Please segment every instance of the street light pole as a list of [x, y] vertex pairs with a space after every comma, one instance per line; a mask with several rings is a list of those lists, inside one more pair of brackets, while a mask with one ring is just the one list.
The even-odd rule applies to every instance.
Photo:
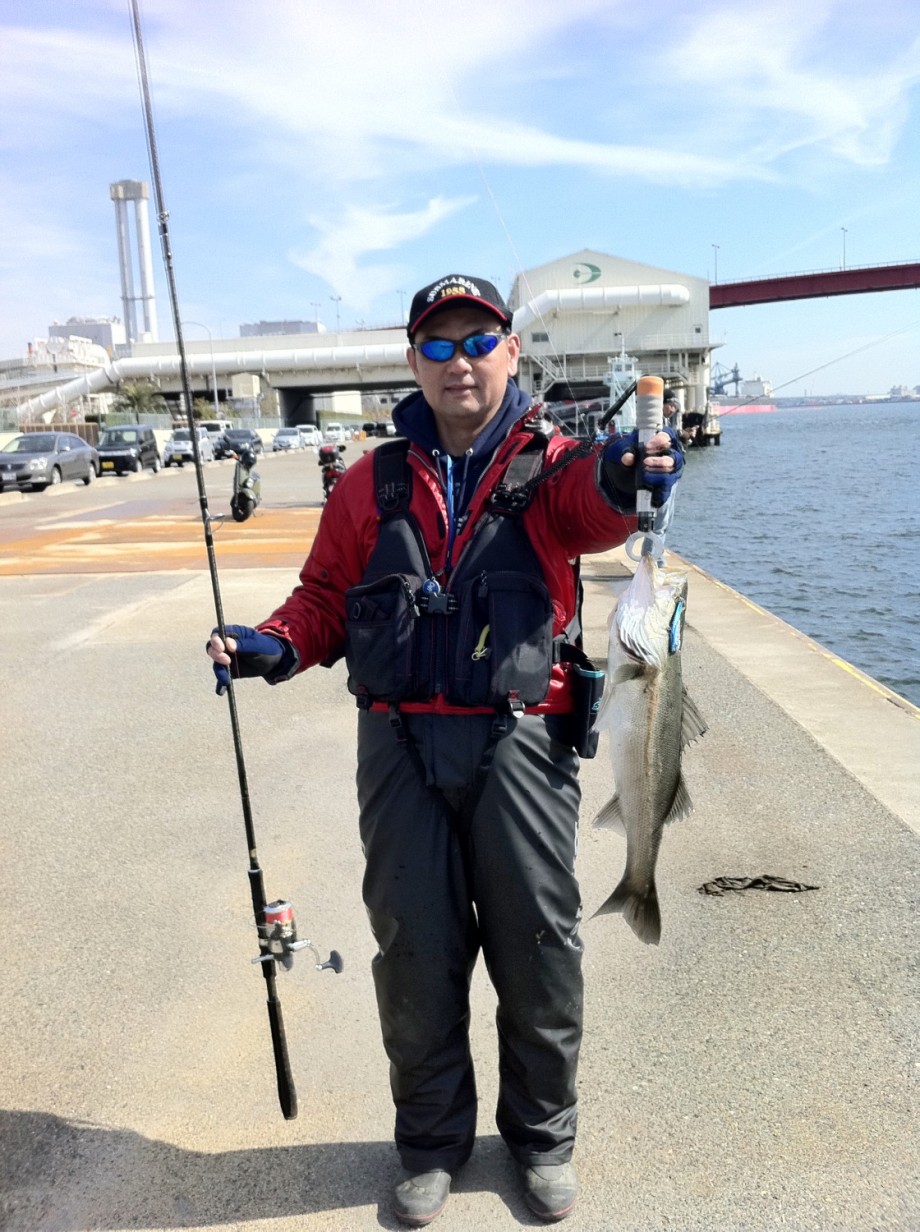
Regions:
[[404, 290], [400, 290], [396, 293], [400, 296], [400, 322], [403, 326], [405, 323], [404, 301], [406, 293]]
[[843, 248], [842, 251], [842, 269], [846, 270], [846, 245], [847, 227], [841, 227]]
[[314, 309], [314, 319], [316, 327], [316, 332], [319, 333], [319, 314], [320, 302], [311, 302], [311, 305]]
[[718, 254], [720, 246], [717, 244], [711, 244], [714, 252], [714, 283], [718, 284]]
[[182, 321], [183, 325], [191, 324], [205, 330], [208, 335], [211, 358], [212, 380], [212, 400], [214, 408], [215, 417], [220, 418], [219, 398], [218, 397], [216, 367], [212, 334], [208, 326], [200, 322], [190, 320]]
[[330, 299], [336, 304], [335, 312], [336, 310], [336, 333], [338, 334], [340, 330], [340, 314], [339, 305], [343, 297], [339, 296], [330, 296]]

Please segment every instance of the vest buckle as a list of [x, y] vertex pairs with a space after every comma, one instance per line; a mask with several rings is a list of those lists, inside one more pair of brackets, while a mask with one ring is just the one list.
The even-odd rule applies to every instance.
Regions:
[[500, 513], [517, 514], [526, 509], [529, 502], [529, 494], [525, 488], [519, 486], [511, 487], [503, 483], [495, 488], [490, 498], [490, 504]]
[[418, 609], [429, 614], [450, 615], [457, 611], [459, 600], [453, 592], [441, 591], [435, 594], [423, 592], [416, 596], [416, 602]]
[[379, 489], [377, 495], [379, 504], [382, 510], [389, 512], [403, 508], [408, 501], [409, 491], [407, 484], [400, 482], [388, 482]]

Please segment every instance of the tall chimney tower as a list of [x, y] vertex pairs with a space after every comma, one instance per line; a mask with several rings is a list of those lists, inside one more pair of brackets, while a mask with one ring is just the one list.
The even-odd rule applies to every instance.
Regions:
[[[116, 225], [125, 329], [129, 342], [158, 341], [158, 332], [150, 239], [148, 207], [149, 189], [147, 182], [124, 180], [110, 185], [110, 196], [115, 205]], [[128, 204], [129, 200], [134, 202], [136, 257], [132, 251]], [[135, 296], [135, 269], [139, 276], [140, 294]], [[139, 331], [137, 308], [140, 304], [143, 325]]]

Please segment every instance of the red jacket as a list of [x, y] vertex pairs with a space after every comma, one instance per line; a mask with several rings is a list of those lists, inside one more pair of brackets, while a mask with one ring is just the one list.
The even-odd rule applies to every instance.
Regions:
[[[345, 632], [345, 590], [360, 583], [376, 540], [379, 524], [372, 453], [366, 454], [346, 471], [335, 487], [323, 511], [314, 544], [300, 574], [300, 585], [259, 629], [291, 642], [299, 654], [299, 671], [342, 654]], [[582, 554], [604, 551], [622, 543], [635, 528], [635, 517], [615, 510], [598, 488], [598, 460], [591, 455], [579, 458], [538, 487], [521, 520], [539, 558], [554, 609], [554, 636], [562, 633], [575, 614], [577, 602], [574, 560]], [[447, 548], [447, 511], [440, 477], [431, 457], [414, 444], [407, 454], [413, 477], [410, 511], [417, 520], [428, 549], [435, 577], [443, 573]], [[519, 422], [500, 446], [478, 485], [469, 506], [469, 517], [455, 539], [452, 556], [456, 563], [489, 497], [511, 459], [533, 435]], [[566, 668], [560, 663], [554, 667], [549, 697], [535, 710], [554, 713], [571, 710]], [[552, 437], [547, 444], [546, 466], [579, 443], [571, 438]], [[470, 713], [436, 698], [429, 703], [405, 703], [402, 709]]]

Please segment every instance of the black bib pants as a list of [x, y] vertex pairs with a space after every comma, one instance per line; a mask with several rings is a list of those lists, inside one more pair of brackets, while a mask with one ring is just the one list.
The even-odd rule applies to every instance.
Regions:
[[580, 797], [577, 754], [552, 736], [555, 719], [532, 715], [521, 716], [498, 742], [490, 768], [481, 781], [478, 773], [493, 723], [487, 716], [401, 715], [419, 758], [398, 743], [386, 712], [359, 712], [357, 777], [361, 837], [366, 858], [363, 895], [379, 950], [373, 961], [373, 974], [396, 1111], [396, 1141], [404, 1166], [412, 1172], [459, 1168], [471, 1154], [476, 1128], [477, 1096], [468, 1036], [470, 977], [480, 948], [498, 998], [499, 1078], [497, 1126], [515, 1158], [523, 1164], [566, 1163], [573, 1151], [577, 1114], [575, 1078], [582, 1030], [580, 895], [574, 872]]

